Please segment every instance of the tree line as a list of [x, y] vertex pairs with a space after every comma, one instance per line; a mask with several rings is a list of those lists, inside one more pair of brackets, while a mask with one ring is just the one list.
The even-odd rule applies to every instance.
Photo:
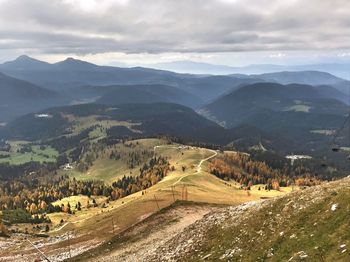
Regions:
[[226, 153], [215, 158], [210, 161], [209, 168], [210, 172], [217, 177], [224, 180], [229, 180], [231, 179], [239, 183], [244, 186], [249, 187], [256, 184], [265, 184], [267, 189], [279, 189], [280, 186], [284, 187], [292, 185], [303, 186], [311, 186], [319, 184], [320, 180], [313, 175], [308, 169], [302, 166], [292, 167], [289, 165], [285, 165], [280, 169], [272, 168], [264, 162], [253, 160], [250, 155], [242, 153]]
[[[0, 210], [4, 211], [9, 210], [22, 210], [31, 215], [39, 215], [37, 219], [45, 218], [44, 213], [62, 212], [71, 213], [71, 209], [69, 205], [58, 206], [51, 203], [69, 196], [83, 195], [88, 197], [95, 196], [104, 196], [111, 200], [115, 200], [139, 191], [144, 190], [157, 183], [166, 176], [169, 170], [169, 163], [165, 157], [152, 157], [140, 170], [139, 176], [124, 176], [110, 185], [106, 185], [103, 181], [79, 181], [74, 178], [70, 180], [68, 176], [61, 176], [57, 175], [45, 176], [34, 173], [29, 174], [15, 180], [3, 182], [0, 188]], [[27, 223], [33, 223], [31, 219], [27, 219]], [[78, 206], [75, 210], [79, 210]]]

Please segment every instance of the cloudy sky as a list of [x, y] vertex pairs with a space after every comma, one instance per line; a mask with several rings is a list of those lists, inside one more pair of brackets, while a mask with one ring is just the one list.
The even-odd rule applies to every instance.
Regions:
[[12, 59], [19, 55], [26, 54], [52, 62], [71, 56], [100, 64], [123, 63], [152, 63], [182, 60], [190, 60], [238, 66], [255, 63], [300, 64], [322, 62], [350, 61], [350, 0], [114, 0], [0, 0], [0, 61]]

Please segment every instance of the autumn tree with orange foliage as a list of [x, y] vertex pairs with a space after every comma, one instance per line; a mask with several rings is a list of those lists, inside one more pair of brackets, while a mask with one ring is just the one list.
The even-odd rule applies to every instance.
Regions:
[[211, 173], [219, 178], [227, 181], [229, 180], [233, 180], [247, 187], [257, 184], [266, 184], [268, 189], [279, 190], [281, 186], [283, 187], [295, 184], [299, 186], [310, 186], [319, 184], [321, 180], [319, 180], [307, 172], [302, 176], [289, 175], [286, 167], [282, 170], [272, 168], [263, 162], [253, 160], [248, 154], [240, 153], [226, 153], [211, 160], [209, 165], [209, 169]]

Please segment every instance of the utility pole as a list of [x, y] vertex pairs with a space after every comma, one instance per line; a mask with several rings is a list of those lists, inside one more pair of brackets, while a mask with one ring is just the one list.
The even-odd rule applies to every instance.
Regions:
[[112, 216], [112, 230], [114, 236], [114, 218]]
[[174, 203], [176, 200], [175, 199], [174, 190], [174, 186], [171, 186], [173, 199]]
[[154, 199], [155, 199], [158, 210], [160, 210], [160, 209], [156, 196], [154, 194]]

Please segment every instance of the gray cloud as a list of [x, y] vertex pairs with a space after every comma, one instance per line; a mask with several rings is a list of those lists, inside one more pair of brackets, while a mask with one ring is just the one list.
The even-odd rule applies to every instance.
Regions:
[[151, 0], [95, 1], [99, 4], [89, 7], [85, 5], [92, 0], [49, 0], [0, 0], [0, 49], [13, 50], [33, 50], [39, 53], [58, 54], [62, 53], [91, 54], [110, 52], [139, 53], [186, 52], [229, 52], [271, 50], [327, 50], [350, 49], [350, 2], [346, 0], [220, 0], [213, 1], [191, 0]]

